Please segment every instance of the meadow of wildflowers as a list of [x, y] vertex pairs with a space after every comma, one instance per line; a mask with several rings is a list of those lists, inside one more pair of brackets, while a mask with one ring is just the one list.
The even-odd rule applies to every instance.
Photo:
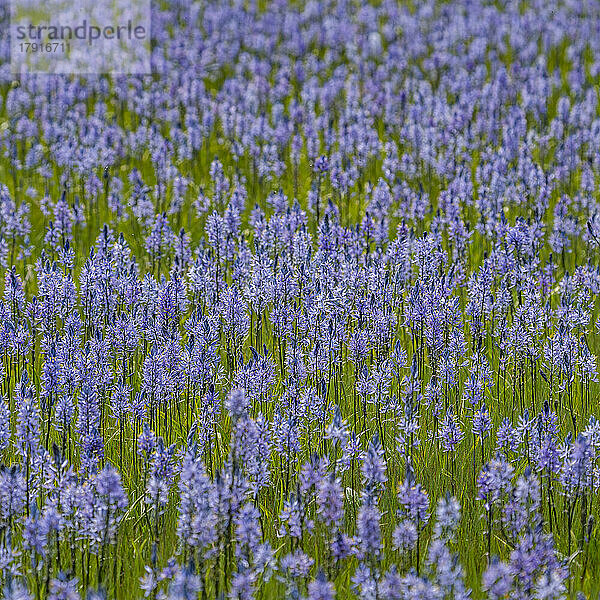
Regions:
[[[0, 489], [0, 599], [165, 599], [408, 600], [597, 598], [600, 591], [600, 395], [597, 354], [600, 350], [600, 4], [597, 0], [323, 1], [179, 0], [152, 6], [152, 75], [11, 75], [6, 35], [0, 38]], [[8, 6], [1, 2], [0, 22], [6, 25]]]

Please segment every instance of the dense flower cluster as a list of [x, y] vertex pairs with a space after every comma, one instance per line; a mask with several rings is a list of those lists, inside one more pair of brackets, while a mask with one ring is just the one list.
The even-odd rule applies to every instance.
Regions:
[[[14, 76], [9, 72], [7, 36], [0, 36], [0, 262], [3, 272], [0, 324], [0, 596], [8, 600], [101, 598], [330, 600], [335, 597], [371, 600], [542, 600], [596, 597], [600, 591], [600, 549], [596, 541], [600, 479], [600, 424], [597, 419], [600, 269], [600, 34], [600, 3], [565, 0], [416, 2], [180, 0], [153, 6], [153, 74], [145, 76]], [[0, 1], [0, 22], [6, 25], [8, 7]]]

